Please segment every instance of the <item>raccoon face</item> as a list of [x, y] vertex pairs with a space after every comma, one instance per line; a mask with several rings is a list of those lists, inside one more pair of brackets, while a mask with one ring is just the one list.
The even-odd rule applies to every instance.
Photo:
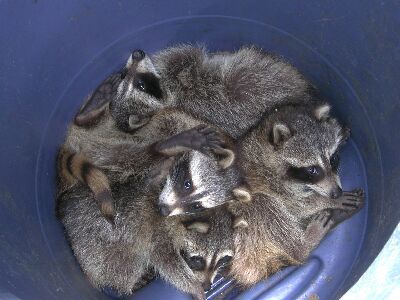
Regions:
[[201, 253], [197, 251], [191, 252], [181, 251], [181, 255], [189, 267], [193, 272], [197, 278], [202, 284], [205, 291], [211, 290], [211, 286], [215, 279], [217, 275], [226, 272], [233, 257], [233, 253], [230, 249], [229, 251], [223, 252], [218, 251], [215, 253]]
[[113, 100], [110, 104], [110, 110], [119, 128], [125, 131], [131, 131], [141, 127], [147, 123], [153, 112], [162, 108], [163, 104], [162, 100], [163, 94], [160, 83], [159, 77], [149, 57], [141, 50], [134, 50], [128, 60], [126, 65], [120, 73], [120, 82], [117, 89], [116, 94]]
[[217, 159], [194, 150], [184, 154], [178, 158], [168, 174], [165, 184], [160, 194], [158, 204], [161, 214], [165, 216], [170, 216], [184, 214], [196, 214], [208, 208], [215, 207], [223, 204], [234, 199], [234, 195], [233, 191], [237, 190], [241, 179], [238, 171], [233, 168], [222, 170], [218, 164]]
[[275, 121], [271, 128], [270, 138], [271, 142], [275, 147], [276, 160], [281, 163], [280, 175], [282, 179], [285, 189], [302, 197], [306, 197], [314, 193], [330, 198], [338, 198], [342, 195], [341, 182], [338, 174], [339, 162], [339, 157], [338, 150], [339, 146], [343, 144], [347, 137], [345, 132], [335, 119], [329, 118], [329, 106], [323, 105], [314, 110], [312, 113], [303, 110], [295, 111], [285, 111], [285, 118], [280, 121]]
[[[217, 275], [217, 274], [224, 275], [229, 269], [230, 263], [234, 254], [233, 237], [233, 233], [230, 219], [227, 223], [225, 218], [216, 214], [213, 219], [206, 221], [202, 220], [186, 223], [188, 229], [188, 233], [186, 238], [184, 247], [181, 249], [180, 254], [197, 278], [202, 284], [205, 291], [209, 290]], [[207, 231], [203, 230], [207, 227]]]

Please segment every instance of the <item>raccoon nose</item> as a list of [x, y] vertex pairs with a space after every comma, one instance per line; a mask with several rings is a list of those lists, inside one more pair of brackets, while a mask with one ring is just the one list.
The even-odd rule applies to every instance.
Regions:
[[332, 199], [336, 199], [340, 197], [342, 194], [342, 189], [339, 187], [338, 187], [332, 191], [331, 192], [330, 196]]
[[145, 56], [145, 52], [143, 50], [137, 49], [133, 51], [132, 54], [132, 59], [139, 60], [139, 61], [143, 59]]
[[202, 283], [202, 286], [205, 292], [209, 291], [211, 288], [211, 283], [209, 282], [206, 282]]
[[168, 216], [171, 212], [168, 206], [164, 204], [159, 204], [159, 210], [161, 214], [161, 215], [166, 216]]

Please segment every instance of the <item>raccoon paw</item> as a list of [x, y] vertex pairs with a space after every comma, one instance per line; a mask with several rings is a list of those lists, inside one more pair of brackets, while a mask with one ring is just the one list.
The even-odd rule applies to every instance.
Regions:
[[364, 207], [365, 199], [364, 191], [361, 189], [357, 189], [350, 192], [346, 192], [343, 194], [347, 195], [351, 195], [344, 204], [346, 208], [342, 209], [333, 209], [332, 212], [332, 219], [334, 220], [335, 226], [349, 218], [355, 214]]
[[235, 159], [235, 155], [234, 151], [230, 149], [225, 147], [225, 141], [223, 136], [215, 129], [211, 127], [204, 125], [200, 125], [195, 128], [198, 132], [199, 135], [203, 135], [203, 141], [202, 146], [197, 148], [201, 152], [206, 154], [213, 153], [218, 156], [218, 162], [221, 168], [225, 169], [231, 166]]
[[330, 211], [325, 210], [321, 212], [314, 215], [310, 221], [305, 231], [305, 239], [308, 243], [317, 245], [324, 237], [334, 225], [334, 221], [332, 220], [332, 216]]
[[191, 148], [202, 152], [206, 153], [215, 149], [219, 149], [224, 143], [223, 139], [216, 129], [213, 128], [206, 125], [200, 125], [196, 127], [187, 131], [187, 134], [190, 135], [190, 142]]
[[179, 133], [163, 141], [159, 142], [155, 144], [155, 150], [160, 153], [170, 156], [176, 155], [176, 154], [191, 150], [196, 150], [208, 154], [210, 150], [220, 146], [222, 144], [222, 140], [217, 132], [213, 129], [205, 125], [201, 125], [196, 127]]
[[339, 201], [340, 208], [344, 210], [351, 210], [349, 211], [357, 210], [361, 209], [364, 205], [364, 191], [361, 189], [355, 189], [355, 190], [348, 192], [344, 192], [342, 196], [338, 199], [335, 201]]

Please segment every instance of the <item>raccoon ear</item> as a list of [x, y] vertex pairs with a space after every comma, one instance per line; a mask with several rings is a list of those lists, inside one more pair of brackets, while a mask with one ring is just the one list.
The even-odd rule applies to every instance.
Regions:
[[209, 229], [210, 225], [208, 223], [204, 222], [194, 222], [186, 226], [186, 229], [192, 231], [194, 231], [200, 233], [207, 233]]
[[239, 201], [244, 203], [252, 201], [251, 200], [251, 195], [249, 191], [246, 187], [242, 186], [240, 187], [238, 187], [232, 190], [232, 192], [235, 198]]
[[271, 134], [271, 141], [273, 145], [278, 146], [282, 145], [285, 142], [292, 136], [291, 132], [287, 125], [281, 123], [277, 123], [273, 125], [273, 126]]
[[233, 222], [233, 226], [231, 226], [235, 229], [236, 228], [247, 228], [249, 226], [247, 221], [242, 217], [236, 217]]
[[86, 102], [77, 115], [75, 116], [74, 123], [79, 126], [88, 126], [96, 123], [99, 119], [104, 113], [109, 104], [109, 99], [100, 95], [96, 91], [88, 97]]
[[227, 169], [228, 168], [234, 163], [236, 156], [233, 150], [226, 148], [221, 148], [223, 147], [212, 150], [221, 157], [218, 162], [219, 166], [223, 169]]
[[330, 110], [331, 108], [329, 104], [323, 104], [314, 109], [314, 114], [318, 121], [326, 121], [329, 117]]
[[89, 95], [85, 103], [75, 117], [74, 121], [76, 125], [80, 126], [84, 126], [91, 125], [97, 122], [104, 113], [109, 105], [118, 87], [120, 80], [120, 74], [116, 73], [117, 74], [113, 74], [106, 79], [96, 88], [94, 92]]

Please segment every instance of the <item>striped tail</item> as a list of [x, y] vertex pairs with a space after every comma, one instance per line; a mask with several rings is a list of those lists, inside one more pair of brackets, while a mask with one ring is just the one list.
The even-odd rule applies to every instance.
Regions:
[[60, 153], [60, 171], [62, 176], [70, 181], [74, 181], [77, 179], [88, 186], [92, 192], [102, 214], [111, 224], [114, 224], [115, 216], [115, 210], [114, 203], [108, 178], [102, 171], [91, 163], [80, 153], [74, 153], [64, 149], [62, 149]]

